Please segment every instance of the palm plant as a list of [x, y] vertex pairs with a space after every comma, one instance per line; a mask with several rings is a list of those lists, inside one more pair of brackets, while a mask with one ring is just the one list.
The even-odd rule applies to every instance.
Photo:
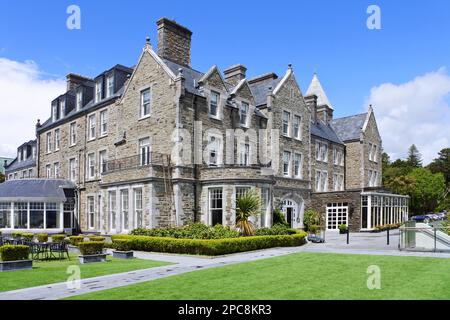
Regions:
[[249, 221], [249, 218], [256, 215], [260, 213], [261, 203], [260, 198], [257, 193], [253, 190], [247, 192], [241, 196], [236, 199], [236, 226], [241, 232], [243, 236], [251, 236], [255, 235], [255, 230], [251, 221]]

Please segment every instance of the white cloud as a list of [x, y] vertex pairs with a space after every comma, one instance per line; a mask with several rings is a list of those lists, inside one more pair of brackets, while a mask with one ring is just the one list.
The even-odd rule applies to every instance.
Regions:
[[394, 159], [406, 157], [408, 148], [411, 144], [415, 144], [421, 153], [425, 164], [427, 164], [437, 157], [437, 153], [443, 148], [450, 147], [450, 108], [448, 96], [450, 92], [450, 77], [445, 68], [441, 68], [437, 71], [420, 76], [404, 84], [385, 83], [371, 89], [371, 93], [366, 105], [373, 104], [379, 128], [383, 141], [384, 150]]
[[17, 147], [26, 141], [35, 139], [35, 126], [37, 119], [41, 119], [42, 124], [50, 115], [50, 105], [52, 100], [65, 91], [66, 85], [65, 80], [61, 79], [50, 80], [46, 79], [42, 79], [42, 72], [36, 63], [32, 61], [21, 62], [10, 60], [6, 58], [0, 58], [0, 108], [1, 112], [0, 137], [0, 156], [7, 156], [14, 157], [17, 151]]

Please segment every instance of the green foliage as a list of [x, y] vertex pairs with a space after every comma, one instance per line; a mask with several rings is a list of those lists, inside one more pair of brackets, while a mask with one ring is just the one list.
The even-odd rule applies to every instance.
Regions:
[[286, 220], [284, 214], [280, 208], [276, 208], [273, 212], [273, 225], [274, 225], [283, 224], [281, 225], [289, 226], [289, 225]]
[[419, 168], [418, 169], [414, 169], [408, 177], [410, 177], [415, 180], [415, 187], [411, 190], [409, 194], [411, 197], [411, 211], [415, 213], [425, 213], [433, 211], [437, 206], [445, 191], [445, 181], [442, 173], [433, 174], [429, 169]]
[[89, 240], [92, 241], [102, 242], [103, 240], [103, 243], [106, 239], [105, 237], [101, 236], [89, 236]]
[[156, 237], [185, 238], [186, 239], [214, 239], [231, 238], [235, 238], [240, 236], [239, 232], [233, 230], [229, 227], [218, 225], [211, 227], [201, 223], [193, 223], [185, 226], [172, 228], [165, 228], [145, 229], [141, 228], [133, 230], [131, 233], [133, 235], [138, 235]]
[[444, 176], [446, 183], [447, 186], [450, 187], [450, 148], [445, 148], [440, 151], [437, 159], [433, 160], [428, 167], [433, 173], [442, 173]]
[[70, 244], [74, 246], [77, 246], [84, 241], [84, 236], [70, 236], [69, 239]]
[[255, 232], [253, 225], [249, 220], [249, 218], [256, 215], [260, 213], [261, 203], [261, 199], [252, 189], [236, 199], [236, 227], [241, 231], [244, 236], [254, 236]]
[[48, 234], [44, 233], [41, 233], [36, 235], [38, 242], [43, 243], [48, 242]]
[[105, 245], [106, 244], [102, 241], [88, 241], [84, 242], [80, 242], [78, 245], [81, 255], [90, 255], [99, 254], [103, 253], [103, 249]]
[[114, 239], [112, 245], [113, 249], [114, 249], [117, 251], [132, 251], [132, 243], [130, 240], [124, 239]]
[[0, 173], [0, 183], [3, 183], [5, 180], [5, 175], [2, 173]]
[[141, 236], [129, 235], [116, 235], [112, 236], [113, 241], [120, 239], [125, 239], [130, 240], [132, 250], [155, 252], [178, 253], [185, 254], [208, 255], [214, 256], [219, 255], [276, 247], [284, 247], [299, 246], [305, 243], [306, 232], [299, 232], [298, 234], [292, 235], [266, 236], [241, 237], [237, 238], [200, 240], [201, 239], [181, 239]]
[[340, 224], [338, 227], [341, 232], [343, 232], [347, 230], [347, 225], [343, 224]]
[[22, 239], [26, 241], [32, 241], [34, 237], [34, 234], [32, 233], [22, 233]]
[[[317, 211], [310, 209], [309, 209], [305, 211], [304, 216], [304, 225], [306, 230], [315, 233], [310, 229], [314, 226], [319, 226], [320, 229], [321, 222], [321, 218], [320, 213], [317, 212]], [[317, 232], [317, 227], [316, 230]]]
[[397, 229], [402, 225], [401, 223], [397, 223], [395, 224], [388, 224], [380, 226], [378, 226], [374, 229], [377, 231], [384, 231], [388, 230]]
[[22, 232], [12, 232], [12, 234], [11, 234], [14, 239], [21, 239], [22, 237]]
[[0, 260], [3, 261], [11, 261], [28, 260], [29, 252], [29, 248], [28, 246], [20, 245], [5, 245], [0, 247]]
[[408, 150], [408, 155], [407, 162], [410, 167], [415, 168], [421, 168], [422, 166], [422, 157], [416, 146], [413, 143]]
[[270, 228], [261, 228], [256, 230], [256, 236], [275, 235], [288, 235], [300, 233], [301, 231], [296, 229], [290, 228], [283, 224], [277, 224]]
[[63, 234], [56, 234], [51, 236], [52, 240], [52, 242], [56, 243], [60, 243], [64, 241], [65, 239], [65, 235]]
[[312, 234], [316, 234], [320, 229], [321, 228], [320, 225], [313, 224], [308, 227], [308, 231]]

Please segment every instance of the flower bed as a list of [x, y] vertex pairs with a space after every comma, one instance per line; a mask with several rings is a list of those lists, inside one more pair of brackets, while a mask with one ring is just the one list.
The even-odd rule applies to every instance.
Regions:
[[389, 224], [376, 227], [374, 232], [381, 232], [394, 229], [398, 229], [402, 224], [400, 223], [396, 223], [398, 224]]
[[184, 254], [209, 255], [212, 256], [242, 252], [269, 248], [278, 247], [287, 247], [300, 246], [304, 244], [307, 234], [300, 230], [297, 234], [291, 235], [260, 236], [217, 239], [180, 239], [164, 237], [156, 237], [132, 235], [115, 235], [111, 237], [113, 241], [120, 239], [128, 240], [128, 247], [132, 250], [152, 252], [177, 253]]

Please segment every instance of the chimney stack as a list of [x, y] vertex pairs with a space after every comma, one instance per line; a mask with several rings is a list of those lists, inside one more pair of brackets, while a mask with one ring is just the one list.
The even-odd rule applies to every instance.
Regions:
[[230, 67], [224, 70], [225, 81], [235, 86], [242, 80], [246, 78], [246, 74], [247, 68], [241, 64], [237, 64]]
[[158, 33], [158, 54], [161, 58], [169, 60], [183, 66], [190, 67], [191, 60], [190, 57], [192, 32], [185, 27], [180, 25], [176, 22], [166, 18], [162, 18], [157, 21]]
[[75, 88], [79, 85], [87, 81], [88, 81], [92, 79], [75, 74], [71, 73], [66, 76], [67, 82], [67, 91], [71, 90]]
[[318, 97], [315, 95], [310, 95], [304, 97], [306, 104], [310, 109], [313, 123], [316, 123], [317, 121], [317, 101]]

